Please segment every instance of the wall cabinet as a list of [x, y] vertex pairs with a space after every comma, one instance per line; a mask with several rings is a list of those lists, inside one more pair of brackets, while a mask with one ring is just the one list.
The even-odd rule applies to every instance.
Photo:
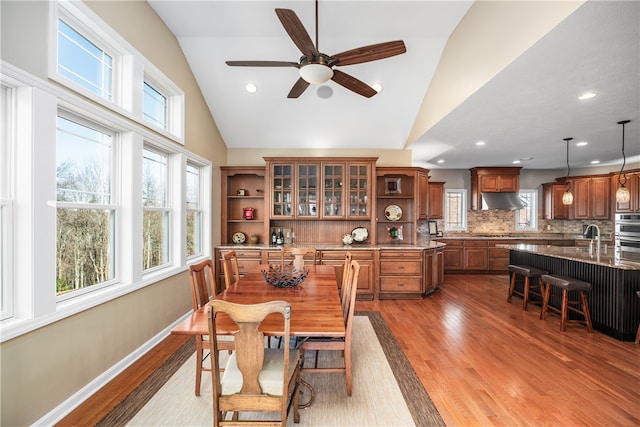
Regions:
[[279, 220], [294, 219], [361, 220], [371, 218], [371, 182], [375, 159], [371, 158], [316, 158], [312, 161], [296, 158], [265, 158], [267, 171], [269, 218]]
[[478, 167], [470, 169], [471, 175], [471, 210], [478, 210], [482, 209], [482, 192], [519, 192], [519, 174], [522, 167]]
[[[236, 233], [243, 233], [248, 243], [252, 235], [257, 236], [260, 242], [267, 242], [269, 223], [265, 202], [265, 168], [255, 167], [221, 167], [222, 198], [221, 203], [221, 240], [223, 244], [233, 243], [232, 237]], [[247, 208], [252, 209], [252, 219], [245, 219], [243, 214]]]
[[552, 183], [547, 183], [543, 184], [543, 205], [544, 219], [554, 220], [555, 219], [569, 219], [569, 205], [563, 205], [562, 200], [565, 188], [564, 183], [558, 182], [554, 182]]
[[417, 204], [418, 220], [424, 220], [429, 218], [429, 214], [431, 203], [433, 203], [430, 198], [429, 178], [428, 174], [424, 171], [417, 171], [418, 188], [417, 199]]
[[379, 285], [378, 296], [380, 299], [393, 298], [420, 298], [423, 292], [422, 285], [422, 262], [423, 250], [381, 250], [379, 254]]
[[640, 170], [631, 170], [629, 171], [623, 171], [623, 176], [627, 177], [625, 182], [623, 177], [624, 186], [630, 191], [630, 198], [629, 202], [620, 203], [616, 201], [615, 196], [617, 190], [619, 186], [619, 180], [618, 182], [619, 173], [612, 174], [611, 179], [611, 193], [613, 212], [630, 213], [640, 212]]
[[[357, 298], [361, 300], [366, 299], [370, 300], [375, 298], [375, 256], [374, 251], [366, 250], [356, 250], [351, 251], [352, 259], [356, 260], [360, 265], [359, 279], [357, 286]], [[342, 285], [341, 282], [345, 256], [347, 251], [337, 250], [326, 250], [320, 252], [320, 263], [324, 265], [335, 266], [339, 289]]]
[[444, 213], [444, 182], [429, 182], [428, 186], [429, 190], [429, 198], [428, 219], [444, 219], [443, 211]]
[[591, 177], [583, 177], [571, 178], [571, 188], [574, 198], [573, 203], [570, 207], [570, 217], [573, 219], [587, 220], [594, 219], [610, 219], [611, 212], [610, 197], [611, 185], [609, 176], [595, 176]]

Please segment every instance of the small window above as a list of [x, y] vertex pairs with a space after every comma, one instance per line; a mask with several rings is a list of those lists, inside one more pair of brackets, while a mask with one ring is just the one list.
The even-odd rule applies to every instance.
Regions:
[[167, 129], [167, 97], [149, 83], [145, 81], [144, 89], [143, 116], [144, 120], [155, 126], [165, 130]]

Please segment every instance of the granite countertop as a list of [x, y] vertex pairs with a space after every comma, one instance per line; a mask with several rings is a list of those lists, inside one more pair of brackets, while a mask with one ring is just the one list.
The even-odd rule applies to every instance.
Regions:
[[[446, 246], [446, 244], [426, 239], [420, 240], [415, 244], [382, 244], [372, 245], [364, 243], [355, 243], [351, 245], [322, 243], [320, 244], [309, 243], [305, 244], [301, 243], [282, 245], [284, 246], [301, 247], [311, 246], [318, 250], [345, 250], [349, 251], [360, 250], [414, 250], [433, 249]], [[219, 245], [216, 247], [222, 249], [267, 250], [279, 250], [282, 246], [276, 246], [265, 244], [227, 244], [225, 245]]]
[[566, 247], [547, 245], [533, 245], [523, 244], [511, 245], [506, 244], [497, 246], [514, 250], [576, 261], [592, 264], [628, 270], [640, 270], [640, 263], [621, 259], [614, 248], [609, 247], [606, 251], [602, 248], [599, 253], [595, 249], [590, 252], [588, 248], [580, 247]]

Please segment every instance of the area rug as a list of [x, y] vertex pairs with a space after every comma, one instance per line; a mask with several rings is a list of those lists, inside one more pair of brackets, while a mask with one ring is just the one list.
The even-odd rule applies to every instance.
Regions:
[[[359, 312], [354, 319], [353, 356], [353, 396], [347, 396], [343, 374], [304, 374], [303, 378], [312, 385], [316, 393], [315, 402], [308, 408], [302, 409], [300, 426], [438, 426], [445, 424], [379, 312]], [[201, 396], [197, 397], [193, 394], [195, 362], [194, 345], [191, 340], [179, 350], [146, 381], [142, 384], [104, 418], [99, 425], [161, 426], [196, 426], [212, 424], [211, 386], [206, 373], [203, 377]], [[332, 358], [341, 357], [338, 352], [321, 352], [319, 364], [341, 362]], [[306, 358], [314, 358], [310, 351]], [[291, 419], [288, 425], [294, 425]]]

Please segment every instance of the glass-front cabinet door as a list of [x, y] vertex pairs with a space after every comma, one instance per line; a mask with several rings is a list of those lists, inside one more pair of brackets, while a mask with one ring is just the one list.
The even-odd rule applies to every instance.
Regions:
[[370, 217], [370, 189], [369, 183], [371, 179], [371, 169], [370, 164], [359, 164], [347, 163], [348, 173], [348, 186], [347, 190], [348, 198], [348, 209], [347, 216], [353, 218], [357, 217], [364, 218]]
[[292, 209], [293, 203], [293, 164], [272, 164], [272, 188], [271, 211], [271, 217], [292, 217], [294, 213]]
[[318, 183], [319, 179], [318, 174], [319, 164], [297, 164], [297, 210], [296, 217], [307, 217], [318, 218]]
[[344, 169], [345, 168], [344, 164], [323, 164], [323, 200], [324, 206], [323, 215], [325, 218], [338, 217], [345, 217], [343, 195]]

